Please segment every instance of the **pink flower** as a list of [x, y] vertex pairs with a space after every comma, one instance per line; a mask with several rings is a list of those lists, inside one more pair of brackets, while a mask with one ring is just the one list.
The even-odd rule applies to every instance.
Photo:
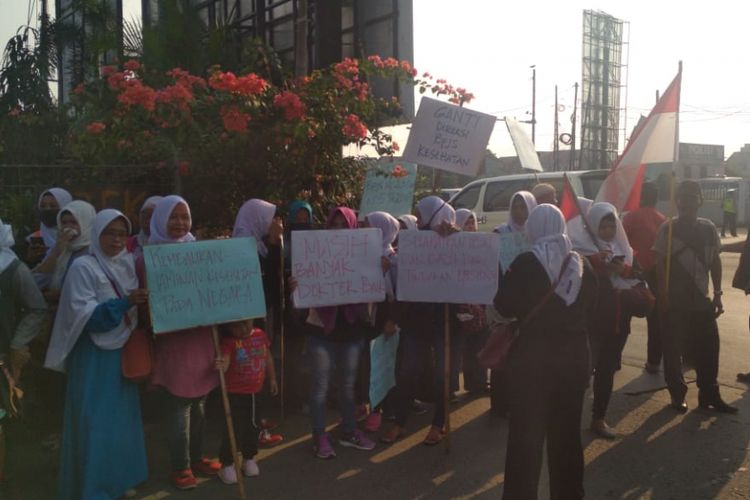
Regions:
[[345, 58], [344, 60], [334, 66], [334, 72], [345, 75], [357, 75], [359, 72], [359, 63], [357, 59]]
[[392, 142], [392, 147], [393, 151], [399, 151], [400, 149], [400, 145], [395, 141]]
[[296, 93], [289, 91], [285, 91], [274, 96], [273, 105], [282, 109], [286, 120], [291, 121], [302, 119], [305, 115], [305, 108], [304, 104], [300, 98]]
[[220, 111], [224, 126], [225, 129], [230, 132], [246, 132], [250, 117], [247, 113], [241, 112], [237, 106], [232, 105], [227, 107], [222, 107]]
[[152, 88], [143, 84], [138, 80], [130, 80], [126, 82], [125, 88], [117, 97], [118, 102], [128, 108], [139, 106], [143, 107], [147, 111], [153, 112], [156, 104], [157, 92]]
[[101, 76], [103, 77], [107, 77], [113, 74], [117, 71], [116, 67], [114, 66], [108, 65], [110, 66], [105, 66], [101, 68]]
[[354, 114], [350, 114], [345, 117], [345, 122], [342, 128], [342, 132], [347, 139], [360, 140], [367, 137], [368, 130], [364, 123], [362, 123], [358, 116]]
[[131, 59], [124, 63], [123, 68], [129, 71], [136, 71], [140, 69], [141, 65], [137, 60]]

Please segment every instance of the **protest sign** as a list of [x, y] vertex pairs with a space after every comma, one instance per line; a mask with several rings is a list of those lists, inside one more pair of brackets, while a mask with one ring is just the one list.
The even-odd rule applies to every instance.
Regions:
[[491, 304], [498, 288], [498, 269], [499, 239], [497, 234], [462, 232], [443, 237], [432, 231], [402, 231], [399, 235], [399, 244], [397, 290], [398, 300], [416, 302], [429, 302], [475, 304]]
[[503, 272], [507, 272], [515, 258], [519, 255], [530, 250], [530, 246], [524, 233], [516, 231], [508, 233], [502, 233], [500, 236], [500, 262]]
[[151, 245], [143, 247], [151, 316], [154, 333], [161, 333], [199, 326], [204, 326], [265, 316], [266, 308], [256, 241], [251, 237], [175, 244]]
[[396, 384], [395, 369], [396, 371], [396, 360], [399, 342], [399, 337], [400, 333], [397, 332], [388, 338], [383, 333], [371, 341], [370, 346], [370, 376], [369, 397], [370, 405], [374, 408], [384, 400], [388, 393]]
[[497, 117], [445, 102], [423, 97], [416, 117], [412, 125], [408, 141], [402, 159], [406, 161], [466, 175], [476, 175], [485, 156], [485, 151]]
[[374, 211], [384, 211], [395, 217], [411, 213], [417, 169], [416, 165], [403, 162], [383, 161], [376, 164], [367, 171], [362, 199], [359, 211], [359, 217], [362, 221], [366, 215]]
[[385, 285], [381, 262], [382, 248], [382, 234], [379, 228], [367, 228], [369, 229], [301, 231], [292, 231], [292, 275], [296, 278], [298, 286], [293, 295], [294, 304], [296, 308], [316, 307], [384, 301], [385, 295]]

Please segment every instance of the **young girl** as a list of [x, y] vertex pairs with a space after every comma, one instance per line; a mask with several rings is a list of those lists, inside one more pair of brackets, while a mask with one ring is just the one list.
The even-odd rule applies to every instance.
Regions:
[[[274, 397], [279, 393], [273, 359], [270, 352], [270, 342], [262, 329], [252, 327], [250, 320], [225, 324], [222, 329], [226, 334], [221, 341], [223, 367], [226, 373], [226, 382], [232, 414], [232, 420], [236, 428], [243, 459], [242, 469], [245, 476], [254, 477], [259, 475], [258, 465], [253, 459], [258, 450], [257, 400], [256, 396], [262, 389], [267, 376], [270, 392]], [[226, 484], [235, 484], [238, 480], [229, 442], [228, 432], [225, 425], [219, 457], [223, 467], [218, 474], [220, 479]]]

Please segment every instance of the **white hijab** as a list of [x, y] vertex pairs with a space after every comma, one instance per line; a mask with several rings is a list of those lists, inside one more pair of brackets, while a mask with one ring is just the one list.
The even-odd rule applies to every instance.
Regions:
[[473, 217], [476, 222], [477, 218], [475, 212], [465, 208], [460, 209], [456, 210], [456, 224], [463, 232], [464, 226], [469, 219]]
[[[138, 286], [133, 257], [125, 249], [115, 257], [109, 257], [102, 251], [99, 240], [103, 231], [115, 218], [123, 217], [130, 228], [130, 221], [119, 211], [108, 209], [97, 214], [94, 224], [91, 254], [76, 260], [72, 265], [64, 284], [45, 361], [45, 367], [59, 371], [65, 371], [65, 362], [74, 347], [97, 306], [110, 300], [125, 297]], [[112, 330], [91, 336], [92, 341], [100, 348], [106, 350], [114, 350], [122, 348], [137, 323], [137, 308], [130, 308], [125, 318]]]
[[418, 230], [417, 221], [417, 217], [413, 215], [409, 214], [405, 214], [398, 217], [397, 220], [404, 223], [406, 230]]
[[382, 234], [383, 256], [387, 257], [391, 256], [394, 252], [393, 244], [397, 237], [400, 229], [400, 225], [396, 219], [388, 213], [380, 211], [377, 211], [367, 214], [365, 218], [370, 227], [381, 229]]
[[[72, 195], [66, 190], [61, 188], [53, 187], [40, 194], [37, 206], [39, 208], [43, 197], [48, 194], [54, 197], [61, 209], [66, 205], [73, 201]], [[51, 249], [55, 245], [57, 237], [57, 226], [50, 228], [40, 223], [40, 230], [45, 246]]]
[[[554, 292], [569, 306], [574, 303], [578, 296], [582, 285], [583, 265], [580, 255], [572, 250], [571, 242], [565, 233], [566, 229], [564, 217], [558, 208], [549, 204], [541, 204], [531, 211], [525, 226], [527, 238], [532, 247], [531, 251], [546, 271], [551, 284], [558, 282]], [[560, 276], [563, 264], [567, 256], [572, 254], [565, 272]]]
[[57, 219], [58, 231], [62, 230], [62, 217], [65, 212], [70, 213], [75, 219], [79, 225], [80, 233], [74, 240], [69, 241], [63, 252], [58, 258], [52, 276], [50, 284], [50, 288], [58, 290], [62, 288], [64, 278], [68, 269], [70, 259], [74, 253], [88, 247], [91, 243], [92, 227], [96, 213], [95, 208], [90, 204], [81, 200], [76, 200], [67, 204], [58, 212]]
[[513, 220], [512, 211], [512, 207], [517, 197], [520, 197], [525, 204], [527, 209], [527, 213], [530, 214], [531, 212], [537, 205], [536, 199], [532, 193], [528, 191], [518, 191], [511, 197], [508, 218], [507, 222], [496, 227], [494, 231], [503, 234], [505, 233], [518, 232], [524, 233], [525, 229], [525, 224], [518, 224]]
[[422, 199], [417, 203], [416, 208], [420, 216], [423, 228], [429, 225], [429, 229], [435, 229], [442, 223], [447, 221], [452, 224], [456, 224], [456, 213], [453, 207], [444, 200], [434, 195], [428, 196]]
[[[141, 207], [139, 214], [145, 210], [149, 208], [154, 208], [164, 197], [156, 195], [147, 198]], [[148, 244], [149, 236], [145, 233], [144, 228], [140, 228], [140, 230], [137, 236], [138, 245], [142, 247]], [[150, 226], [149, 229], [150, 232]]]
[[150, 224], [150, 231], [149, 244], [178, 243], [195, 241], [195, 237], [189, 232], [184, 236], [177, 239], [169, 237], [167, 226], [171, 215], [177, 205], [184, 204], [190, 214], [190, 208], [186, 201], [181, 197], [177, 195], [170, 195], [165, 197], [157, 203], [152, 216]]
[[[626, 264], [632, 266], [633, 260], [633, 252], [615, 207], [611, 204], [606, 202], [596, 202], [591, 205], [586, 215], [586, 221], [596, 241], [592, 241], [591, 235], [585, 230], [581, 231], [577, 229], [570, 235], [576, 250], [585, 255], [589, 255], [601, 252], [609, 252], [614, 256], [623, 256]], [[609, 215], [614, 216], [616, 227], [616, 233], [614, 239], [608, 242], [601, 239], [598, 235], [599, 226], [602, 219]]]
[[276, 213], [277, 207], [271, 203], [258, 199], [250, 199], [243, 204], [238, 213], [235, 222], [232, 237], [246, 237], [251, 236], [256, 240], [258, 252], [264, 259], [268, 254], [268, 250], [263, 240], [268, 234], [270, 226]]
[[11, 225], [5, 224], [0, 219], [0, 273], [2, 273], [17, 257], [15, 253], [12, 249], [15, 243]]

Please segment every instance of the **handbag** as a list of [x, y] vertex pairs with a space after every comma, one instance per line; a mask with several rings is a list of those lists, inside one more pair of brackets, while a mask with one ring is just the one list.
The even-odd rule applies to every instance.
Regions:
[[628, 289], [616, 289], [619, 310], [618, 313], [621, 314], [643, 318], [649, 315], [653, 310], [656, 302], [656, 298], [653, 293], [643, 282]]
[[477, 354], [480, 366], [485, 369], [500, 370], [504, 369], [508, 361], [509, 355], [516, 340], [521, 326], [529, 323], [539, 312], [549, 300], [552, 296], [568, 266], [572, 253], [569, 253], [563, 264], [558, 278], [545, 295], [535, 307], [520, 321], [515, 321], [508, 323], [501, 323], [493, 327], [484, 346]]
[[142, 382], [147, 380], [150, 376], [153, 370], [154, 364], [154, 350], [153, 341], [146, 328], [139, 327], [134, 329], [122, 349], [121, 358], [122, 376], [134, 382]]
[[[123, 377], [135, 382], [147, 381], [153, 371], [155, 361], [153, 340], [149, 334], [148, 330], [143, 327], [135, 327], [121, 349], [121, 369]], [[107, 276], [118, 298], [122, 298], [121, 294], [112, 279]], [[126, 312], [124, 319], [126, 325], [130, 326], [130, 319]]]

